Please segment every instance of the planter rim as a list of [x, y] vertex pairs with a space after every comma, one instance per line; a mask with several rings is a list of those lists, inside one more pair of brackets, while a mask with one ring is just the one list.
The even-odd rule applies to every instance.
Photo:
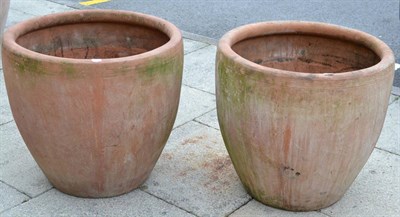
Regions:
[[[367, 33], [357, 30], [332, 24], [319, 22], [299, 21], [272, 21], [268, 22], [262, 22], [244, 25], [231, 30], [221, 37], [218, 44], [218, 51], [234, 62], [241, 65], [246, 68], [270, 75], [284, 77], [309, 79], [311, 77], [315, 80], [340, 80], [353, 78], [357, 78], [363, 76], [373, 75], [391, 67], [394, 69], [394, 55], [389, 46], [379, 39]], [[344, 40], [365, 46], [379, 56], [380, 60], [377, 64], [358, 70], [336, 73], [316, 73], [292, 71], [263, 66], [246, 59], [235, 52], [232, 48], [233, 45], [243, 40], [256, 37], [283, 34], [312, 35], [331, 38], [340, 40]]]
[[[91, 10], [81, 10], [64, 12], [52, 14], [30, 19], [17, 24], [11, 27], [4, 33], [3, 40], [3, 49], [6, 48], [18, 55], [20, 55], [32, 59], [48, 62], [58, 62], [62, 61], [64, 63], [89, 65], [100, 64], [119, 63], [136, 60], [141, 61], [151, 59], [164, 53], [168, 53], [182, 41], [182, 36], [180, 30], [173, 24], [165, 20], [158, 17], [136, 12], [120, 10], [98, 9], [93, 9]], [[135, 25], [139, 25], [155, 29], [163, 33], [169, 37], [169, 40], [161, 46], [149, 51], [140, 54], [123, 57], [113, 58], [85, 59], [58, 57], [37, 52], [28, 49], [18, 44], [16, 40], [27, 33], [56, 26], [71, 24], [88, 23], [94, 23], [96, 22], [123, 23]]]

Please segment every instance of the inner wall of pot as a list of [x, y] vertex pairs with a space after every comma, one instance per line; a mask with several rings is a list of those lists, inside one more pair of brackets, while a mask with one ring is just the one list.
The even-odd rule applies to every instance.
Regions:
[[125, 57], [140, 54], [157, 48], [167, 43], [170, 38], [165, 34], [158, 30], [143, 26], [120, 23], [80, 23], [78, 24], [70, 24], [51, 27], [33, 31], [21, 36], [17, 40], [18, 44], [27, 49], [43, 54], [59, 57], [79, 59], [101, 59]]
[[321, 36], [292, 34], [279, 34], [277, 35], [269, 35], [251, 38], [240, 41], [233, 45], [232, 48], [235, 52], [244, 58], [260, 65], [283, 70], [299, 72], [314, 73], [338, 73], [352, 71], [370, 67], [376, 64], [380, 61], [380, 57], [370, 49], [360, 44], [349, 41]]

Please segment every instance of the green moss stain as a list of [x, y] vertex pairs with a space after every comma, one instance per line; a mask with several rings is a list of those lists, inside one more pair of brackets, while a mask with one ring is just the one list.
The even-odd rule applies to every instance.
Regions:
[[61, 65], [63, 73], [64, 71], [65, 73], [68, 77], [74, 77], [76, 76], [76, 72], [74, 68], [73, 64], [64, 62]]
[[224, 107], [233, 107], [237, 111], [236, 115], [242, 115], [246, 112], [246, 108], [250, 100], [257, 100], [260, 96], [257, 90], [259, 84], [262, 78], [258, 72], [248, 71], [239, 65], [235, 64], [234, 61], [228, 59], [220, 56], [217, 64], [217, 73], [218, 79], [217, 79], [219, 90], [218, 88], [218, 93], [220, 96], [220, 100]]
[[168, 62], [161, 59], [154, 59], [145, 69], [145, 75], [152, 77], [153, 76], [157, 74], [164, 74], [172, 71], [173, 69], [173, 65]]
[[182, 61], [178, 61], [179, 56], [177, 56], [170, 59], [162, 58], [156, 58], [154, 59], [150, 62], [143, 68], [139, 71], [141, 74], [149, 78], [153, 78], [155, 76], [164, 76], [175, 73], [182, 73], [183, 66]]
[[33, 75], [38, 75], [45, 74], [45, 70], [40, 61], [33, 59], [32, 59], [25, 57], [20, 56], [16, 56], [15, 61], [15, 65], [18, 73], [22, 75], [28, 74]]
[[[255, 171], [247, 171], [253, 164], [251, 157], [252, 151], [246, 149], [249, 145], [241, 127], [246, 125], [241, 124], [240, 120], [248, 120], [247, 116], [252, 112], [250, 106], [259, 102], [262, 103], [273, 93], [265, 93], [260, 85], [270, 85], [275, 86], [273, 78], [264, 78], [265, 76], [259, 72], [245, 69], [245, 68], [220, 54], [217, 54], [217, 63], [216, 68], [218, 87], [217, 93], [218, 99], [217, 98], [218, 115], [222, 137], [223, 137], [227, 150], [231, 158], [236, 171], [247, 192], [249, 192], [253, 197], [262, 202], [277, 207], [282, 206], [282, 198], [278, 197], [272, 197], [270, 193], [259, 189], [254, 185], [262, 179]], [[234, 140], [227, 134], [232, 133], [227, 131], [233, 127], [236, 128], [236, 139]], [[227, 120], [235, 117], [239, 119], [234, 121], [238, 126], [225, 126], [231, 122]], [[266, 159], [266, 164], [272, 164]]]

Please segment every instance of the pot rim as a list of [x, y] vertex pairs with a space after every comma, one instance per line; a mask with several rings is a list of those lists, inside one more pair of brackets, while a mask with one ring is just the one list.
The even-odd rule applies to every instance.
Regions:
[[[102, 64], [117, 63], [136, 60], [141, 61], [159, 56], [160, 54], [167, 53], [182, 42], [182, 35], [179, 29], [173, 24], [161, 18], [154, 16], [136, 12], [120, 10], [98, 9], [94, 9], [90, 10], [80, 10], [57, 13], [30, 19], [17, 24], [11, 27], [4, 33], [3, 40], [3, 49], [7, 48], [13, 53], [32, 59], [49, 62], [61, 62], [69, 64], [81, 64], [90, 65], [102, 63]], [[88, 23], [94, 23], [96, 22], [121, 23], [136, 25], [140, 25], [158, 30], [168, 36], [169, 40], [164, 44], [152, 50], [140, 54], [122, 57], [114, 58], [84, 59], [60, 57], [44, 54], [30, 50], [18, 44], [16, 40], [20, 37], [31, 32], [56, 26], [71, 24]]]
[[[258, 71], [262, 73], [276, 76], [304, 78], [307, 79], [311, 77], [315, 80], [338, 80], [353, 78], [375, 74], [390, 67], [394, 68], [395, 57], [389, 46], [379, 39], [367, 33], [357, 30], [332, 24], [319, 22], [301, 21], [270, 21], [268, 22], [262, 22], [244, 25], [231, 30], [221, 37], [218, 44], [218, 51], [234, 62], [252, 70]], [[379, 56], [380, 60], [377, 64], [358, 70], [336, 73], [317, 73], [293, 71], [286, 70], [263, 66], [246, 59], [231, 49], [233, 45], [243, 40], [261, 36], [271, 35], [286, 34], [313, 35], [323, 37], [328, 37], [339, 40], [343, 40], [362, 45], [369, 49]]]

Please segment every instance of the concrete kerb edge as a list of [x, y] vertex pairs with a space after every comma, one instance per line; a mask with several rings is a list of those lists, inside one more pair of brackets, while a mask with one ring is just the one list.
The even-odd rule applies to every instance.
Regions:
[[216, 39], [211, 38], [204, 36], [193, 33], [188, 32], [181, 30], [182, 34], [184, 38], [189, 39], [195, 41], [204, 43], [214, 45], [216, 46], [218, 44], [218, 40]]

